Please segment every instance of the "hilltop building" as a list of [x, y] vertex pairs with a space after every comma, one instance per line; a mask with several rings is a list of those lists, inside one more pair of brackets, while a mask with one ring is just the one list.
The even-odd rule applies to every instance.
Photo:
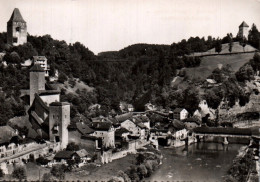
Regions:
[[243, 38], [245, 37], [247, 39], [248, 38], [248, 34], [249, 30], [248, 31], [249, 26], [247, 25], [248, 24], [243, 21], [240, 25], [239, 28], [238, 37]]
[[54, 90], [51, 86], [46, 83], [45, 78], [45, 72], [43, 68], [39, 64], [35, 64], [30, 70], [30, 107], [28, 111], [29, 115], [29, 119], [32, 125], [32, 127], [37, 133], [40, 137], [51, 141], [52, 142], [59, 142], [62, 150], [67, 147], [68, 141], [68, 126], [70, 123], [70, 107], [69, 103], [60, 102], [60, 91]]
[[33, 56], [33, 60], [34, 64], [38, 64], [43, 68], [45, 73], [45, 77], [48, 77], [49, 76], [49, 72], [50, 68], [48, 64], [47, 63], [47, 58], [44, 56]]
[[20, 12], [18, 8], [15, 8], [11, 16], [11, 17], [7, 23], [7, 43], [11, 45], [18, 46], [16, 45], [21, 45], [25, 43], [27, 43], [27, 27], [26, 23], [22, 17]]

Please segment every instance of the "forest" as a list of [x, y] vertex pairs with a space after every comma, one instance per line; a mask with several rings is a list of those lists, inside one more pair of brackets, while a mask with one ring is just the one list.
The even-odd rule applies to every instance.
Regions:
[[[6, 53], [3, 59], [7, 63], [7, 67], [0, 63], [0, 86], [2, 90], [0, 93], [0, 98], [2, 102], [0, 112], [0, 125], [4, 125], [8, 119], [25, 114], [24, 101], [19, 98], [20, 89], [29, 89], [29, 74], [28, 70], [21, 69], [21, 63], [35, 55], [46, 56], [50, 65], [50, 75], [53, 76], [57, 68], [59, 75], [58, 81], [62, 83], [78, 78], [89, 86], [94, 87], [94, 91], [90, 93], [82, 91], [78, 91], [77, 95], [62, 93], [61, 100], [72, 103], [71, 115], [74, 117], [79, 114], [89, 117], [88, 107], [93, 104], [97, 103], [101, 105], [101, 109], [94, 114], [97, 115], [107, 115], [112, 111], [119, 113], [119, 102], [122, 101], [133, 104], [137, 110], [144, 110], [144, 103], [150, 102], [156, 105], [171, 109], [177, 106], [186, 108], [191, 112], [195, 111], [200, 100], [196, 86], [192, 82], [186, 90], [177, 90], [170, 86], [170, 82], [176, 75], [178, 70], [185, 67], [194, 67], [199, 66], [201, 61], [199, 57], [188, 57], [188, 55], [194, 52], [202, 52], [215, 47], [216, 50], [221, 49], [220, 44], [238, 40], [235, 38], [230, 39], [230, 34], [221, 39], [208, 36], [207, 40], [204, 38], [194, 37], [169, 45], [134, 44], [118, 51], [104, 52], [96, 55], [84, 45], [79, 42], [68, 44], [64, 41], [56, 40], [49, 35], [39, 36], [28, 35], [28, 43], [14, 47], [12, 47], [6, 44], [6, 32], [0, 34], [0, 52]], [[260, 34], [254, 24], [249, 32], [248, 43], [257, 48], [259, 47]], [[256, 64], [257, 58], [250, 62], [254, 70], [258, 70], [260, 65]], [[238, 80], [242, 81], [249, 78], [245, 78], [238, 73]], [[213, 93], [222, 99], [224, 95]]]

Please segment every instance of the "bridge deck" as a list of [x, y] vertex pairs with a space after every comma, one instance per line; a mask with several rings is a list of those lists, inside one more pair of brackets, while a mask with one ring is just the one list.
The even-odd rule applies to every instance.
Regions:
[[211, 127], [200, 127], [193, 129], [193, 132], [198, 134], [206, 134], [223, 135], [237, 135], [241, 136], [242, 135], [247, 136], [251, 136], [252, 134], [252, 130], [247, 128], [227, 128]]

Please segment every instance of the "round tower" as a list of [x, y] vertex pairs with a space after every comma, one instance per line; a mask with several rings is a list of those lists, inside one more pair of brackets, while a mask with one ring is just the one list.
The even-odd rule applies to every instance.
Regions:
[[15, 8], [12, 14], [10, 19], [7, 23], [7, 43], [15, 46], [23, 44], [27, 42], [27, 27], [26, 23], [22, 17], [20, 12], [18, 8]]
[[37, 93], [41, 90], [45, 90], [45, 72], [42, 67], [38, 64], [35, 64], [30, 70], [30, 104], [31, 106], [34, 100], [35, 96], [36, 92]]

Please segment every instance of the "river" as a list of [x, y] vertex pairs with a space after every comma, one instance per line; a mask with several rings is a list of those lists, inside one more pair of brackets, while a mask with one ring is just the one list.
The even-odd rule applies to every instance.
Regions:
[[189, 181], [196, 182], [194, 181], [203, 182], [201, 181], [210, 182], [223, 181], [223, 178], [232, 164], [233, 159], [235, 158], [238, 153], [238, 150], [244, 145], [240, 144], [232, 144], [224, 145], [220, 143], [207, 143], [200, 142], [191, 145], [187, 147], [173, 148], [165, 148], [161, 147], [160, 149], [163, 155], [163, 159], [162, 164], [154, 173], [154, 174], [145, 181]]

